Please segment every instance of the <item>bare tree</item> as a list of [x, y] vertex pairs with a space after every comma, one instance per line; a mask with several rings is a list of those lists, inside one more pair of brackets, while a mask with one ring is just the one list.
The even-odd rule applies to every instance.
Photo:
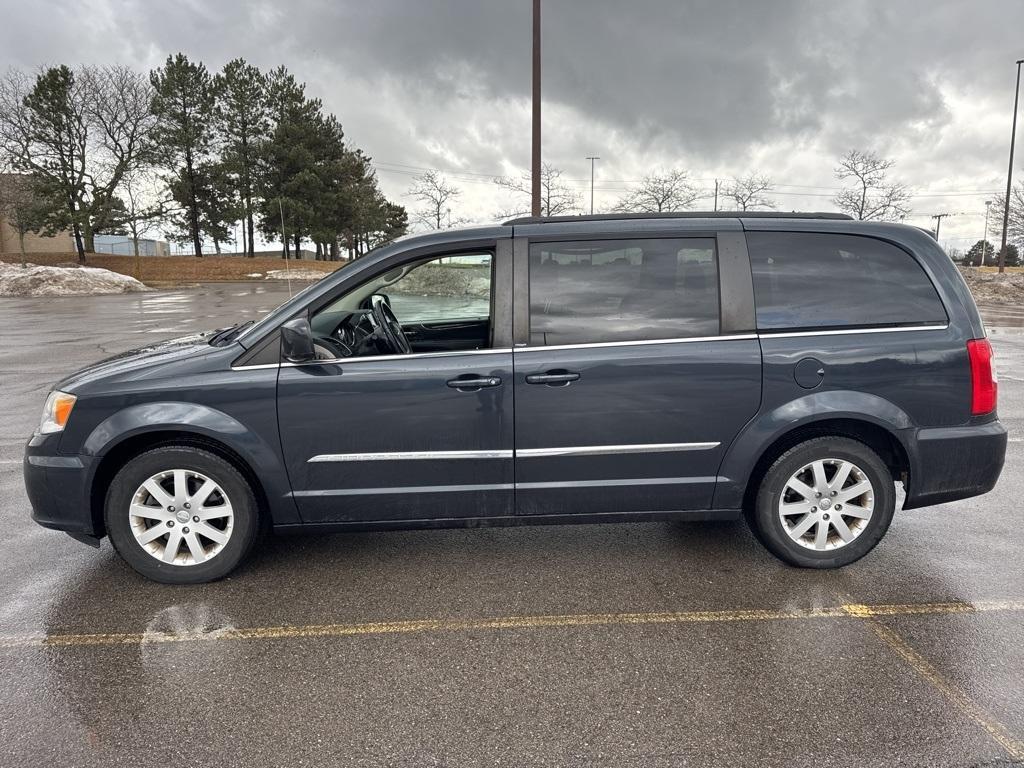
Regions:
[[18, 235], [22, 266], [26, 266], [25, 236], [31, 232], [45, 231], [47, 203], [44, 192], [34, 178], [27, 174], [0, 174], [0, 216]]
[[623, 197], [615, 207], [617, 212], [654, 213], [678, 211], [690, 208], [695, 202], [703, 196], [701, 191], [690, 183], [686, 172], [681, 170], [667, 170], [646, 175], [640, 186]]
[[[1024, 183], [1019, 183], [1011, 190], [1009, 217], [1007, 231], [1007, 240], [1024, 249]], [[1005, 203], [1005, 195], [1000, 194], [993, 201], [992, 210], [1000, 213], [993, 217], [995, 224], [994, 232], [990, 229], [993, 240], [997, 241], [1001, 239], [1002, 231], [1002, 218], [1001, 213], [1004, 209]]]
[[91, 214], [86, 223], [86, 245], [91, 245], [92, 234], [110, 229], [116, 217], [113, 203], [123, 183], [129, 178], [142, 176], [156, 162], [152, 135], [157, 121], [151, 110], [153, 88], [146, 77], [125, 66], [83, 67], [81, 76], [92, 100], [85, 106], [88, 119], [96, 128], [98, 146], [93, 152], [86, 176], [91, 204]]
[[732, 201], [738, 210], [745, 211], [766, 208], [774, 209], [776, 204], [765, 194], [772, 190], [773, 186], [772, 180], [768, 176], [755, 173], [752, 173], [744, 177], [733, 177], [723, 190], [724, 197]]
[[89, 125], [85, 110], [86, 94], [70, 69], [62, 66], [43, 71], [34, 78], [18, 70], [10, 69], [0, 83], [0, 149], [7, 164], [16, 170], [34, 173], [39, 181], [50, 186], [59, 198], [73, 232], [80, 262], [85, 260], [82, 227], [86, 202], [86, 154], [90, 139]]
[[[572, 215], [580, 211], [580, 195], [560, 180], [563, 171], [543, 162], [541, 169], [541, 216]], [[494, 183], [524, 198], [524, 207], [498, 213], [498, 218], [511, 218], [529, 213], [532, 194], [531, 174], [525, 171], [517, 178], [505, 176], [495, 178]]]
[[142, 280], [141, 263], [140, 240], [163, 223], [169, 212], [172, 203], [165, 189], [160, 185], [151, 171], [139, 170], [125, 175], [121, 185], [121, 195], [111, 225], [127, 232], [132, 241], [137, 279]]
[[904, 184], [887, 182], [888, 171], [896, 164], [892, 160], [881, 158], [869, 151], [851, 150], [841, 158], [835, 172], [836, 178], [843, 181], [851, 179], [852, 185], [843, 189], [832, 201], [841, 210], [860, 220], [896, 221], [905, 218], [910, 212], [911, 190]]
[[93, 234], [108, 229], [115, 215], [117, 191], [125, 175], [152, 162], [150, 135], [155, 122], [150, 110], [151, 88], [143, 76], [124, 66], [81, 67], [74, 71], [64, 65], [41, 70], [33, 77], [17, 70], [9, 70], [0, 83], [0, 151], [16, 170], [32, 173], [38, 181], [53, 190], [63, 210], [54, 210], [55, 216], [66, 221], [73, 231], [80, 261], [84, 261], [85, 251], [93, 251]]
[[[450, 221], [451, 206], [462, 194], [460, 189], [448, 183], [446, 179], [435, 171], [431, 170], [416, 177], [407, 194], [420, 202], [423, 207], [412, 213], [415, 219], [429, 229], [443, 229], [453, 225]], [[462, 223], [462, 219], [456, 219], [455, 223]]]

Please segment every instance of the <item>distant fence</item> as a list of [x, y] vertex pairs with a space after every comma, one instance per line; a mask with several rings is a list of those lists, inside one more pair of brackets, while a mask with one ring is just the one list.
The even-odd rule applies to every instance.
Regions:
[[[115, 255], [134, 255], [134, 246], [132, 238], [107, 235], [97, 235], [94, 239], [94, 252]], [[140, 256], [170, 256], [170, 250], [165, 242], [148, 239], [140, 239], [138, 243]]]

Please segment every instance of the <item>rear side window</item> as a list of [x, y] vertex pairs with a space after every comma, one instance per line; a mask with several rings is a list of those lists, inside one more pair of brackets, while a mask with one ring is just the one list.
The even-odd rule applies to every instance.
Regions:
[[713, 238], [665, 239], [579, 241], [531, 244], [529, 271], [530, 311], [530, 343], [535, 346], [647, 340], [718, 335], [719, 329], [719, 296], [717, 259]]
[[900, 248], [870, 237], [809, 233], [753, 232], [747, 234], [756, 304], [757, 327], [761, 330], [839, 328], [866, 326], [891, 326], [947, 323], [947, 315], [932, 283], [916, 260]]

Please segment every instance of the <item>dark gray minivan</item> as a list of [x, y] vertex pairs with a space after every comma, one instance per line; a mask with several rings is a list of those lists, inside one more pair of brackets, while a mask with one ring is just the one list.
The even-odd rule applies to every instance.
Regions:
[[521, 218], [499, 226], [434, 232], [397, 241], [324, 278], [257, 322], [126, 353], [68, 377], [48, 397], [41, 425], [28, 443], [23, 471], [36, 522], [96, 545], [105, 534], [134, 569], [160, 582], [191, 583], [220, 578], [239, 565], [263, 531], [305, 531], [745, 517], [758, 537], [775, 555], [794, 565], [827, 568], [849, 564], [870, 551], [886, 532], [895, 510], [897, 480], [905, 488], [905, 509], [983, 494], [995, 485], [1003, 464], [1007, 435], [996, 415], [996, 381], [990, 345], [969, 289], [930, 234], [909, 226], [853, 221], [835, 214], [729, 214]]

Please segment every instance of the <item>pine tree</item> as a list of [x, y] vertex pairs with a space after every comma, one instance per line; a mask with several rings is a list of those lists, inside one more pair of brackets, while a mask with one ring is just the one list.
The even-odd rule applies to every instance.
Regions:
[[993, 264], [996, 257], [996, 248], [989, 240], [979, 240], [969, 249], [964, 257], [964, 264], [967, 266], [980, 266]]
[[268, 75], [268, 101], [272, 123], [271, 138], [261, 146], [260, 167], [262, 206], [261, 230], [269, 236], [280, 236], [283, 244], [282, 257], [288, 258], [292, 243], [298, 258], [302, 240], [309, 235], [314, 225], [316, 201], [322, 190], [322, 178], [317, 172], [317, 164], [323, 162], [324, 139], [327, 134], [319, 100], [306, 98], [304, 89], [283, 66]]
[[216, 99], [215, 111], [222, 152], [223, 169], [233, 181], [247, 237], [246, 256], [255, 256], [254, 240], [254, 221], [260, 145], [266, 138], [270, 125], [268, 97], [268, 79], [256, 68], [239, 58], [227, 63], [222, 72], [213, 79]]
[[164, 161], [170, 169], [171, 173], [168, 184], [173, 198], [184, 212], [175, 221], [193, 243], [195, 257], [202, 257], [202, 233], [204, 190], [204, 163], [209, 159], [213, 137], [212, 132], [214, 97], [211, 78], [203, 63], [193, 63], [182, 53], [167, 59], [164, 67], [151, 73], [150, 78], [155, 91], [151, 110], [160, 119], [155, 132], [156, 143], [160, 146]]

